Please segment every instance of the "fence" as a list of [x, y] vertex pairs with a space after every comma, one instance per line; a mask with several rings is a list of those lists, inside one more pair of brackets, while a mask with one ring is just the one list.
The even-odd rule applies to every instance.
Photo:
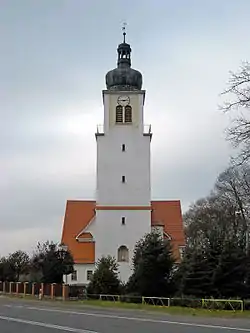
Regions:
[[17, 282], [0, 282], [0, 294], [5, 294], [23, 297], [28, 296], [39, 298], [60, 299], [65, 300], [69, 298], [69, 286], [62, 284], [47, 284], [39, 283]]
[[217, 299], [202, 299], [202, 307], [210, 310], [219, 309], [236, 311], [237, 310], [244, 311], [244, 302], [241, 300], [235, 300]]
[[85, 299], [88, 300], [96, 300], [107, 301], [117, 303], [135, 303], [144, 305], [148, 305], [162, 307], [183, 307], [196, 309], [201, 308], [211, 311], [216, 310], [240, 311], [250, 310], [250, 300], [216, 299], [210, 298], [206, 299], [184, 298], [185, 297], [179, 298], [157, 297], [147, 297], [131, 295], [107, 295], [103, 294], [97, 295], [86, 294]]
[[169, 307], [170, 305], [170, 298], [162, 297], [142, 297], [142, 303], [145, 304], [157, 306], [165, 306]]
[[15, 282], [0, 282], [0, 294], [5, 294], [20, 297], [24, 297], [28, 296], [41, 299], [48, 299], [73, 300], [93, 300], [127, 303], [135, 303], [144, 305], [166, 307], [174, 307], [203, 308], [211, 311], [216, 310], [241, 311], [250, 310], [250, 300], [217, 299], [209, 298], [204, 299], [186, 298], [149, 297], [145, 297], [134, 295], [114, 295], [100, 294], [96, 295], [92, 294], [87, 294], [86, 286], [80, 286], [60, 284], [45, 284], [41, 283]]

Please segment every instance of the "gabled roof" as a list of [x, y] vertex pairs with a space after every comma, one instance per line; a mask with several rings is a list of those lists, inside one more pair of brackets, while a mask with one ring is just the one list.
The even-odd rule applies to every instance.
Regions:
[[[84, 229], [94, 221], [95, 211], [95, 201], [67, 201], [61, 242], [66, 245], [72, 254], [76, 263], [95, 263], [95, 244], [91, 234], [87, 232], [85, 236]], [[185, 244], [184, 230], [183, 226], [180, 201], [176, 200], [176, 201], [151, 201], [152, 211], [151, 216], [152, 226], [163, 226], [165, 237], [170, 238], [173, 246], [173, 251], [177, 261], [179, 258], [179, 247], [184, 246]]]
[[180, 201], [176, 199], [176, 201], [151, 201], [152, 209], [152, 225], [156, 225], [163, 224], [164, 226], [164, 231], [170, 235], [173, 240], [180, 242], [185, 242], [182, 217]]
[[152, 226], [162, 224], [164, 225], [164, 233], [170, 237], [173, 250], [173, 254], [178, 262], [180, 258], [179, 248], [185, 246], [185, 240], [184, 229], [181, 210], [181, 205], [179, 200], [174, 200], [170, 201], [151, 201], [152, 209], [152, 217], [151, 222], [152, 220]]
[[63, 229], [62, 234], [62, 238], [61, 242], [66, 245], [72, 254], [74, 259], [75, 263], [95, 263], [95, 246], [94, 242], [80, 242], [76, 240], [76, 238], [84, 227], [86, 227], [95, 214], [95, 201], [67, 201]]

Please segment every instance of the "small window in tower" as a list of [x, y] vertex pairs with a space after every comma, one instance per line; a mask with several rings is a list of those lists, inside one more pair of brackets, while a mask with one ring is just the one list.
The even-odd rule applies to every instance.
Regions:
[[128, 104], [125, 108], [125, 122], [128, 123], [132, 123], [132, 107], [129, 105]]
[[122, 217], [122, 225], [125, 225], [125, 217]]
[[125, 183], [125, 176], [123, 174], [122, 179], [122, 183]]
[[122, 150], [124, 153], [125, 149], [125, 144], [122, 144]]
[[122, 106], [118, 105], [116, 108], [116, 123], [122, 123], [123, 121], [123, 110]]

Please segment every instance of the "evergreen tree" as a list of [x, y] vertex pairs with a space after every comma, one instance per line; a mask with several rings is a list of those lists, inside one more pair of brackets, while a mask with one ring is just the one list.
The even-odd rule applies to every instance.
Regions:
[[137, 243], [135, 247], [133, 261], [134, 271], [127, 284], [127, 292], [134, 293], [143, 296], [168, 296], [172, 291], [171, 278], [173, 270], [174, 260], [170, 243], [169, 241], [162, 238], [159, 234], [153, 232], [148, 234]]
[[246, 299], [250, 299], [250, 253], [248, 249], [248, 252], [246, 256], [246, 263], [245, 268], [246, 272], [244, 281], [245, 289], [245, 293], [244, 298]]
[[121, 283], [118, 276], [118, 266], [115, 259], [112, 256], [103, 257], [97, 261], [97, 265], [91, 280], [86, 291], [90, 294], [100, 294], [115, 295], [120, 294], [121, 288]]
[[213, 281], [214, 289], [217, 291], [216, 294], [217, 297], [224, 297], [228, 298], [233, 297], [245, 297], [246, 291], [245, 279], [247, 272], [247, 267], [246, 263], [247, 259], [244, 247], [239, 247], [237, 243], [232, 240], [225, 241], [223, 251], [220, 253], [217, 266], [213, 274]]
[[207, 256], [202, 250], [197, 251], [193, 249], [188, 249], [181, 264], [180, 265], [176, 275], [179, 277], [178, 293], [182, 295], [198, 297], [203, 297], [211, 295], [212, 285], [212, 278], [214, 263], [211, 256]]
[[224, 239], [222, 249], [220, 245], [221, 241], [222, 240], [218, 239], [219, 245], [217, 249], [207, 246], [205, 250], [201, 250], [196, 248], [188, 249], [186, 254], [176, 274], [176, 280], [178, 284], [178, 294], [181, 295], [200, 297], [231, 298], [232, 297], [247, 297], [248, 287], [248, 281], [247, 276], [249, 271], [248, 262], [244, 246], [240, 247], [236, 241], [231, 239]]
[[[197, 201], [184, 216], [184, 221], [186, 225], [187, 243], [188, 245], [186, 255], [179, 268], [177, 275], [179, 279], [178, 294], [191, 295], [198, 297], [206, 296], [221, 297], [244, 297], [248, 291], [249, 279], [249, 266], [246, 253], [246, 233], [245, 220], [235, 213], [241, 212], [242, 203], [245, 198], [241, 192], [243, 191], [239, 185], [239, 173], [232, 172], [227, 170], [227, 172], [220, 175], [217, 180], [214, 192], [206, 198]], [[248, 183], [244, 177], [246, 188]]]

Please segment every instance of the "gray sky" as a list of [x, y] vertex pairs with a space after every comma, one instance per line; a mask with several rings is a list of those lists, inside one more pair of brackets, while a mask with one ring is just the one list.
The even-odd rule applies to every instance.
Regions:
[[217, 176], [228, 165], [230, 150], [223, 133], [229, 118], [218, 110], [219, 93], [225, 88], [229, 70], [236, 70], [242, 60], [249, 59], [250, 2], [246, 0], [171, 0], [124, 1], [112, 0], [0, 0], [0, 118], [0, 256], [18, 249], [31, 250], [39, 240], [60, 240], [66, 199], [94, 199], [96, 148], [95, 135], [96, 125], [102, 123], [103, 115], [101, 90], [105, 87], [105, 73], [116, 66], [116, 47], [122, 41], [121, 28], [124, 19], [128, 24], [128, 41], [132, 47], [132, 66], [142, 71], [144, 80], [143, 88], [147, 90], [145, 113], [146, 122], [152, 124], [153, 133], [152, 148], [152, 194], [154, 199], [180, 199], [184, 212], [191, 202], [209, 193]]

